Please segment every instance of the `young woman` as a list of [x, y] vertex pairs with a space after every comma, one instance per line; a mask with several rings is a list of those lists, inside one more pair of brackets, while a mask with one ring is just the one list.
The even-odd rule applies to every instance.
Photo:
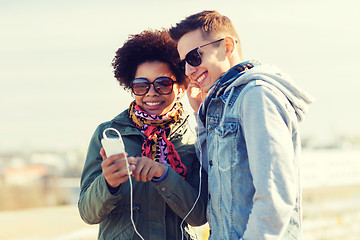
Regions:
[[[98, 239], [194, 239], [185, 229], [186, 225], [199, 226], [206, 222], [207, 188], [207, 176], [205, 172], [200, 172], [200, 166], [195, 153], [194, 146], [195, 138], [188, 127], [188, 115], [184, 110], [181, 103], [177, 101], [184, 92], [187, 85], [187, 80], [182, 73], [177, 70], [176, 65], [180, 60], [177, 52], [176, 45], [170, 38], [167, 31], [144, 31], [136, 35], [132, 35], [116, 53], [113, 63], [115, 77], [124, 88], [132, 91], [135, 100], [130, 103], [130, 107], [110, 121], [100, 124], [93, 135], [89, 146], [81, 181], [81, 190], [79, 202], [79, 209], [82, 219], [89, 224], [95, 224], [100, 223]], [[127, 166], [124, 154], [116, 154], [108, 157], [101, 144], [103, 131], [108, 128], [114, 128], [122, 135], [129, 164], [129, 170], [133, 172], [131, 176], [133, 191], [133, 199], [130, 203], [130, 184]], [[201, 193], [198, 199], [201, 173]], [[115, 133], [112, 131], [107, 131], [107, 136]]]

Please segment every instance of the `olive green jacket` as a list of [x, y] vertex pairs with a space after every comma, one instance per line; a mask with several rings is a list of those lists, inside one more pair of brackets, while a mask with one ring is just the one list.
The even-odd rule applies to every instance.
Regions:
[[[194, 146], [195, 139], [188, 126], [188, 115], [182, 117], [182, 121], [174, 127], [168, 138], [173, 143], [180, 156], [181, 160], [188, 170], [185, 181], [174, 169], [169, 168], [169, 173], [165, 180], [159, 183], [151, 182], [138, 182], [133, 178], [133, 217], [137, 229], [144, 239], [165, 240], [172, 240], [181, 239], [181, 231], [180, 226], [182, 219], [191, 209], [198, 195], [199, 183], [199, 171], [200, 165], [195, 153]], [[102, 134], [103, 130], [109, 127], [118, 129], [122, 136], [128, 156], [141, 156], [141, 150], [145, 137], [133, 123], [129, 117], [127, 110], [117, 116], [111, 121], [100, 124], [91, 139], [81, 179], [81, 191], [78, 206], [81, 217], [87, 224], [96, 224], [100, 223], [98, 239], [140, 239], [134, 231], [130, 217], [130, 195], [129, 181], [122, 184], [116, 193], [111, 195], [101, 169], [102, 158], [100, 154]], [[201, 196], [190, 215], [186, 219], [184, 225], [200, 226], [206, 223], [207, 189], [207, 175], [202, 169]], [[184, 239], [197, 239], [194, 235], [184, 231]], [[107, 135], [111, 135], [112, 131], [108, 131]]]

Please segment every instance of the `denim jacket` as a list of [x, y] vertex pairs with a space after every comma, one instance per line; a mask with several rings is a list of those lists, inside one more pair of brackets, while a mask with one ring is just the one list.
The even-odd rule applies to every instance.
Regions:
[[300, 147], [299, 122], [305, 113], [306, 105], [311, 102], [311, 98], [302, 91], [283, 75], [269, 67], [259, 66], [249, 70], [238, 78], [221, 97], [212, 99], [208, 105], [205, 127], [197, 115], [198, 127], [198, 153], [208, 174], [209, 197], [208, 201], [207, 216], [210, 228], [210, 239], [214, 240], [227, 239], [243, 239], [248, 240], [271, 239], [301, 239], [301, 197], [299, 153]]

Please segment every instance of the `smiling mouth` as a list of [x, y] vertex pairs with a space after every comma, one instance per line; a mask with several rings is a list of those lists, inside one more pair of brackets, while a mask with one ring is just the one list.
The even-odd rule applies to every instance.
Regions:
[[199, 75], [201, 76], [197, 78], [196, 81], [200, 84], [205, 77], [205, 74], [201, 74], [203, 75]]
[[146, 105], [152, 106], [156, 106], [161, 104], [161, 102], [147, 102]]

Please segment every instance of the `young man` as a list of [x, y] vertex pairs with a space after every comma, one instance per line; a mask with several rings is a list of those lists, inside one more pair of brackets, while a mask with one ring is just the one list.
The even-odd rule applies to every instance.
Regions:
[[[215, 11], [204, 11], [188, 17], [169, 30], [171, 36], [178, 44], [178, 51], [182, 60], [178, 65], [192, 81], [189, 87], [193, 89], [199, 88], [203, 91], [188, 91], [190, 104], [195, 110], [198, 122], [198, 139], [201, 143], [198, 152], [204, 167], [208, 172], [209, 195], [207, 216], [210, 228], [210, 239], [216, 240], [221, 239], [301, 239], [301, 197], [299, 152], [301, 147], [300, 142], [299, 123], [303, 118], [311, 98], [297, 86], [289, 77], [273, 66], [261, 64], [255, 61], [244, 61], [242, 58], [239, 38], [230, 20]], [[202, 103], [202, 92], [208, 94]]]

